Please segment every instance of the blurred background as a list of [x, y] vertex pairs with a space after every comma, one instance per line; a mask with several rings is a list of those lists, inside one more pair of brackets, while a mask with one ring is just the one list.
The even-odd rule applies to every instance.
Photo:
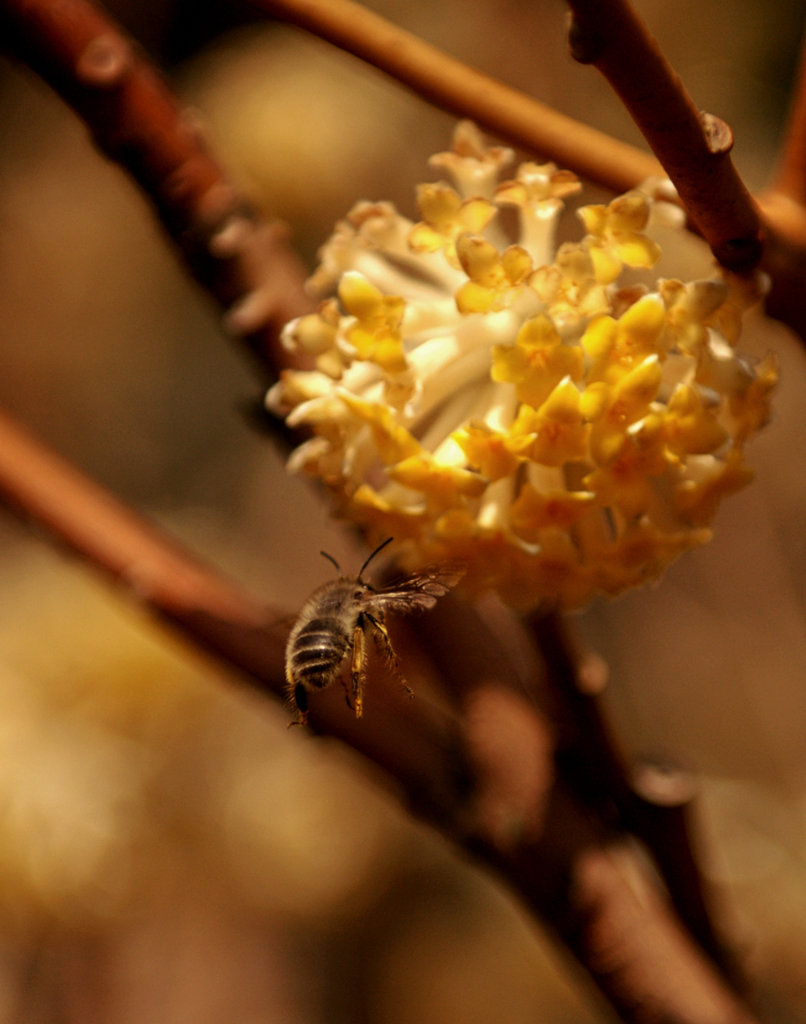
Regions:
[[[254, 695], [124, 602], [101, 581], [6, 513], [0, 531], [0, 1022], [53, 1022], [392, 1024], [589, 1022], [609, 1019], [549, 942], [502, 891], [403, 814], [347, 751], [287, 729], [288, 711]], [[352, 548], [311, 487], [284, 475], [282, 452], [253, 426], [245, 410], [261, 397], [247, 361], [222, 334], [212, 304], [192, 285], [134, 186], [94, 151], [83, 128], [34, 76], [5, 58], [0, 67], [0, 402], [53, 447], [267, 600], [293, 612], [330, 570], [317, 553], [323, 547], [349, 567]], [[725, 503], [712, 544], [673, 565], [660, 586], [592, 607], [574, 626], [612, 665], [607, 707], [629, 752], [669, 757], [701, 775], [699, 840], [707, 873], [755, 978], [767, 1021], [806, 1022], [806, 601], [805, 479], [796, 472], [805, 424], [806, 354], [784, 328], [759, 318], [747, 326], [741, 347], [759, 355], [774, 348], [783, 363], [774, 422], [750, 450], [758, 482]], [[454, 122], [359, 63], [292, 29], [258, 20], [240, 3], [107, 2], [204, 117], [218, 155], [267, 213], [288, 219], [307, 262], [356, 198], [390, 198], [412, 215], [415, 182], [429, 179], [428, 154], [446, 148]], [[762, 188], [774, 170], [804, 22], [803, 4], [781, 0], [642, 0], [637, 4], [698, 104], [733, 125], [737, 165], [752, 189]], [[377, 0], [369, 5], [424, 38], [565, 112], [636, 144], [637, 132], [594, 70], [575, 65], [566, 53], [563, 4], [520, 0]]]

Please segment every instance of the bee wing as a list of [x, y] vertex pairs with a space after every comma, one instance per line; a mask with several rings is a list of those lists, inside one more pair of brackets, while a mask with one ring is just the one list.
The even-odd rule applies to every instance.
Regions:
[[434, 607], [438, 599], [446, 594], [461, 578], [468, 568], [461, 562], [444, 562], [426, 568], [392, 584], [373, 595], [372, 604], [379, 609], [407, 613], [428, 610]]

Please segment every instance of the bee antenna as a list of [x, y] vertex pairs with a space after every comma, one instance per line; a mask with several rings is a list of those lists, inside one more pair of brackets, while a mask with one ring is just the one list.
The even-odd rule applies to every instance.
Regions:
[[320, 551], [320, 555], [321, 555], [331, 562], [335, 567], [340, 577], [342, 575], [339, 563], [336, 560], [333, 556], [328, 553], [324, 551]]
[[359, 582], [363, 582], [362, 577], [364, 571], [377, 554], [384, 548], [393, 541], [394, 537], [389, 537], [371, 552], [363, 564], [358, 574], [357, 578]]

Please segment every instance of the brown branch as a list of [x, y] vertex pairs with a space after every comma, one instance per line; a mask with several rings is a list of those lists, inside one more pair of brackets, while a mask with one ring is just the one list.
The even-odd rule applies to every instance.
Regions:
[[756, 206], [728, 156], [734, 139], [728, 126], [712, 115], [699, 112], [646, 28], [626, 0], [567, 0], [573, 14], [570, 36], [572, 55], [581, 62], [594, 64], [615, 90], [673, 182], [690, 217], [709, 244], [719, 262], [733, 271], [746, 271], [756, 266], [761, 258], [761, 222]]
[[806, 274], [806, 39], [801, 48], [800, 65], [778, 170], [771, 184], [757, 197], [768, 228], [768, 240], [765, 249], [764, 269], [770, 274], [772, 285], [766, 304], [769, 314], [792, 327], [801, 339], [806, 339], [806, 305], [803, 300], [803, 281]]
[[607, 668], [591, 655], [581, 656], [567, 621], [555, 613], [530, 617], [529, 622], [555, 688], [561, 695], [560, 710], [565, 713], [560, 723], [564, 775], [575, 780], [575, 788], [605, 821], [616, 822], [643, 842], [659, 870], [679, 916], [700, 945], [731, 980], [743, 989], [747, 986], [732, 951], [726, 948], [713, 919], [708, 901], [707, 886], [695, 855], [690, 814], [696, 789], [692, 777], [680, 769], [643, 759], [635, 768], [630, 768], [606, 720], [601, 701], [607, 682]]
[[629, 189], [651, 175], [663, 172], [650, 155], [559, 113], [450, 56], [352, 0], [249, 0], [250, 4], [325, 39], [383, 71], [441, 109], [470, 119], [500, 138], [568, 168], [586, 178], [619, 192]]
[[788, 199], [802, 210], [806, 207], [806, 38], [802, 43], [799, 68], [778, 170], [770, 187], [770, 191]]
[[693, 810], [697, 787], [694, 779], [687, 771], [674, 765], [643, 759], [632, 772], [633, 799], [627, 809], [627, 825], [633, 833], [642, 838], [650, 850], [669, 892], [670, 898], [681, 919], [701, 946], [739, 990], [746, 991], [748, 984], [733, 949], [727, 946], [716, 928], [709, 903], [707, 887], [696, 856], [694, 837]]
[[[348, 713], [336, 687], [322, 693], [310, 712], [313, 728], [347, 742], [383, 771], [420, 817], [493, 868], [562, 939], [625, 1020], [650, 1024], [750, 1024], [752, 1017], [682, 928], [611, 822], [601, 821], [554, 765], [557, 740], [552, 712], [518, 686], [526, 675], [540, 675], [524, 636], [516, 646], [520, 653], [513, 663], [509, 639], [517, 626], [512, 619], [504, 630], [468, 609], [447, 606], [448, 616], [461, 615], [461, 630], [450, 619], [438, 645], [448, 679], [461, 680], [461, 705], [453, 715], [439, 710], [422, 694], [409, 702], [392, 683], [376, 679], [362, 721]], [[282, 638], [268, 627], [272, 614], [234, 583], [197, 559], [30, 437], [7, 416], [0, 416], [0, 497], [19, 514], [36, 521], [65, 546], [119, 582], [144, 606], [179, 629], [192, 643], [211, 651], [264, 691], [283, 692]], [[412, 640], [404, 654], [436, 679], [425, 649]], [[473, 652], [460, 638], [473, 634]]]
[[244, 338], [266, 369], [273, 365], [279, 327], [310, 305], [301, 288], [306, 272], [286, 240], [286, 231], [280, 224], [269, 224], [247, 205], [205, 146], [196, 119], [178, 103], [170, 89], [134, 43], [102, 11], [85, 0], [0, 0], [0, 38], [11, 53], [26, 60], [76, 111], [90, 129], [99, 148], [128, 171], [155, 205], [167, 232], [180, 247], [195, 276], [227, 312], [225, 325], [231, 333]]
[[33, 521], [68, 549], [118, 583], [129, 595], [181, 630], [192, 635], [197, 644], [247, 668], [278, 693], [282, 692], [283, 643], [266, 631], [266, 626], [279, 615], [244, 595], [243, 591], [197, 559], [84, 475], [35, 440], [10, 417], [0, 411], [0, 497], [25, 520]]

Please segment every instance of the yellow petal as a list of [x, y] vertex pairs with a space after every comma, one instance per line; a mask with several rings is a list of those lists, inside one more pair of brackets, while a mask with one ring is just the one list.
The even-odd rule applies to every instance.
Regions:
[[410, 247], [416, 252], [435, 252], [446, 244], [446, 237], [444, 233], [436, 229], [426, 222], [421, 222], [413, 226], [409, 233], [408, 240]]
[[581, 346], [591, 359], [597, 362], [609, 356], [615, 342], [617, 331], [617, 321], [611, 316], [602, 315], [594, 318], [588, 325], [580, 341]]
[[622, 269], [622, 262], [612, 248], [591, 244], [589, 251], [595, 278], [600, 284], [609, 284], [617, 279]]
[[423, 492], [427, 498], [433, 498], [440, 502], [456, 503], [457, 497], [479, 497], [487, 487], [487, 481], [477, 473], [459, 467], [440, 465], [426, 452], [421, 452], [399, 462], [389, 470], [389, 477], [404, 486]]
[[497, 211], [493, 203], [486, 199], [479, 197], [475, 197], [464, 201], [461, 207], [459, 217], [463, 230], [476, 234], [481, 233]]
[[619, 258], [628, 266], [638, 268], [648, 268], [654, 266], [661, 254], [660, 246], [644, 235], [635, 235], [618, 242], [616, 249]]
[[648, 406], [655, 399], [662, 380], [662, 369], [657, 356], [649, 356], [637, 366], [624, 374], [613, 386], [613, 404], [608, 412], [608, 417], [617, 422], [629, 423], [634, 421]]
[[657, 294], [647, 294], [627, 309], [618, 321], [617, 328], [617, 343], [622, 350], [627, 346], [632, 353], [644, 355], [658, 351], [658, 339], [664, 327], [666, 310], [662, 299]]
[[535, 439], [529, 449], [529, 455], [535, 461], [543, 465], [556, 466], [583, 459], [587, 456], [590, 431], [590, 426], [584, 422], [580, 410], [580, 395], [576, 386], [567, 378], [559, 383], [537, 412], [536, 419], [537, 430]]
[[607, 210], [605, 206], [601, 204], [591, 204], [579, 208], [577, 212], [585, 227], [590, 234], [595, 235], [599, 235], [603, 233], [607, 220]]
[[605, 382], [597, 382], [590, 384], [580, 395], [580, 412], [586, 420], [594, 421], [600, 419], [612, 404], [613, 398], [613, 388]]
[[551, 318], [544, 313], [542, 313], [525, 321], [519, 330], [515, 342], [525, 348], [539, 348], [544, 349], [561, 344], [560, 336]]
[[367, 484], [361, 484], [353, 494], [351, 500], [355, 506], [358, 520], [365, 525], [376, 528], [381, 534], [392, 535], [399, 540], [417, 537], [422, 531], [427, 515], [424, 507], [403, 507], [389, 501]]
[[479, 284], [489, 287], [493, 287], [501, 282], [503, 275], [499, 253], [496, 247], [481, 237], [470, 235], [462, 235], [457, 239], [456, 246], [457, 255], [463, 268], [471, 280]]
[[517, 245], [512, 245], [505, 250], [501, 258], [502, 267], [508, 281], [514, 284], [519, 283], [525, 279], [532, 271], [532, 260], [526, 249]]
[[596, 469], [583, 478], [583, 485], [595, 493], [597, 499], [601, 505], [618, 508], [626, 517], [631, 518], [643, 514], [649, 509], [653, 501], [654, 493], [650, 477], [639, 471], [629, 459], [617, 459], [608, 466]]
[[675, 503], [686, 522], [696, 525], [707, 525], [711, 522], [720, 503], [725, 496], [741, 489], [752, 480], [753, 474], [743, 463], [742, 455], [740, 449], [733, 449], [724, 461], [712, 458], [707, 463], [703, 462], [704, 469], [697, 479], [689, 479], [684, 481], [676, 488]]
[[563, 344], [551, 318], [542, 313], [525, 322], [520, 329], [514, 346], [499, 345], [493, 346], [493, 365], [490, 373], [493, 380], [515, 384], [518, 399], [534, 407], [540, 406], [563, 377], [579, 380], [584, 372], [583, 354], [579, 346]]
[[579, 423], [582, 417], [580, 409], [580, 391], [570, 379], [566, 377], [558, 383], [544, 403], [539, 407], [538, 417], [542, 419], [549, 419], [556, 422], [570, 425]]
[[384, 298], [383, 293], [366, 279], [363, 274], [353, 271], [348, 271], [342, 275], [338, 288], [338, 295], [341, 302], [347, 312], [361, 320], [373, 314], [382, 303]]
[[495, 308], [499, 293], [495, 289], [481, 285], [473, 281], [467, 281], [457, 290], [455, 298], [457, 309], [464, 315], [469, 315], [475, 313], [485, 313]]
[[510, 511], [510, 518], [513, 529], [527, 540], [537, 541], [541, 531], [549, 527], [569, 528], [590, 508], [596, 497], [589, 491], [559, 491], [540, 492], [533, 485], [526, 483], [522, 488]]
[[737, 421], [737, 426], [732, 432], [736, 443], [741, 443], [767, 423], [770, 416], [770, 402], [771, 394], [777, 383], [778, 377], [778, 360], [774, 353], [769, 353], [755, 369], [755, 377], [751, 384], [739, 395], [731, 395], [729, 403], [730, 411]]
[[649, 203], [647, 197], [642, 193], [636, 190], [632, 190], [622, 195], [615, 197], [607, 207], [607, 225], [609, 230], [616, 234], [622, 234], [642, 231], [647, 225], [649, 213]]
[[664, 423], [664, 431], [667, 443], [670, 449], [679, 455], [694, 454], [704, 454], [715, 451], [726, 441], [728, 435], [712, 411], [706, 406], [698, 389], [689, 385], [679, 384], [667, 402], [667, 412]]
[[421, 450], [421, 446], [411, 433], [394, 420], [393, 411], [385, 404], [366, 401], [342, 390], [340, 397], [343, 403], [361, 420], [371, 428], [375, 444], [382, 461], [388, 465], [396, 463], [403, 459], [414, 455]]
[[514, 445], [508, 443], [507, 435], [494, 431], [483, 423], [470, 423], [452, 435], [467, 457], [468, 463], [490, 481], [499, 479], [513, 473], [522, 460], [514, 451]]

